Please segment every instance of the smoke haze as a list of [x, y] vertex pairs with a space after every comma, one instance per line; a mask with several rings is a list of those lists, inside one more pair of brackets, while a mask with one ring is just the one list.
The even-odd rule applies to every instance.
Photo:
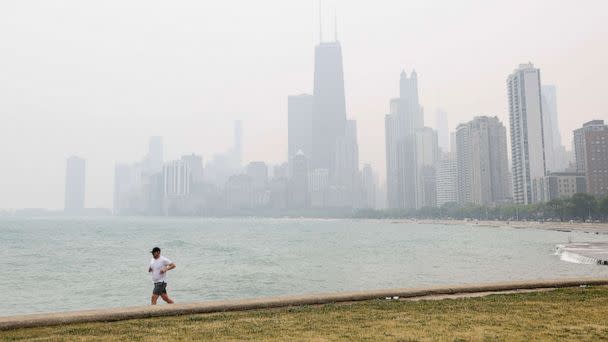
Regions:
[[[287, 154], [287, 95], [313, 92], [314, 45], [318, 43], [317, 3], [313, 1], [118, 1], [2, 1], [0, 9], [0, 208], [42, 207], [63, 208], [66, 157], [77, 155], [87, 160], [86, 207], [111, 207], [115, 162], [140, 160], [146, 152], [149, 136], [163, 136], [166, 161], [190, 153], [202, 154], [206, 161], [231, 147], [233, 120], [243, 120], [244, 162], [262, 160], [272, 163], [284, 162]], [[529, 1], [413, 1], [383, 0], [374, 2], [337, 0], [325, 3], [324, 36], [333, 39], [333, 7], [338, 9], [338, 34], [344, 58], [347, 117], [357, 120], [361, 164], [370, 162], [380, 175], [384, 175], [384, 116], [388, 111], [389, 99], [398, 95], [399, 72], [415, 68], [419, 76], [420, 101], [425, 110], [425, 124], [435, 127], [435, 108], [446, 110], [450, 129], [476, 115], [498, 116], [506, 125], [508, 121], [505, 78], [521, 63], [531, 61], [542, 70], [542, 84], [556, 84], [559, 119], [563, 143], [570, 150], [573, 129], [594, 118], [608, 118], [606, 89], [608, 52], [608, 2], [600, 0], [566, 3], [547, 0]]]

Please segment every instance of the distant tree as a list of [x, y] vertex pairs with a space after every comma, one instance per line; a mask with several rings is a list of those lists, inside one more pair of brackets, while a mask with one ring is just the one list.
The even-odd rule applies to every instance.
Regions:
[[590, 217], [595, 214], [597, 207], [597, 202], [596, 198], [592, 195], [584, 193], [577, 193], [571, 197], [569, 201], [570, 203], [569, 209], [571, 216], [584, 220]]
[[608, 220], [608, 196], [606, 196], [600, 201], [598, 207], [598, 211], [603, 220]]
[[560, 221], [563, 221], [567, 210], [569, 205], [569, 200], [559, 199], [556, 199], [552, 200], [546, 204], [547, 209], [556, 216], [559, 217]]

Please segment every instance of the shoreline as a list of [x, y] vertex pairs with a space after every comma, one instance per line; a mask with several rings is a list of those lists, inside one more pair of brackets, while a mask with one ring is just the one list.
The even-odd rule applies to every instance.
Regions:
[[394, 223], [432, 224], [437, 225], [446, 225], [450, 226], [455, 225], [500, 228], [529, 229], [535, 229], [556, 231], [563, 232], [570, 232], [574, 231], [578, 232], [598, 234], [608, 234], [608, 223], [555, 222], [520, 221], [463, 220], [427, 219], [380, 219]]
[[493, 283], [417, 288], [393, 289], [293, 296], [270, 297], [253, 299], [216, 301], [177, 304], [169, 305], [147, 306], [106, 309], [11, 316], [0, 317], [0, 330], [8, 330], [79, 323], [104, 322], [109, 322], [165, 316], [173, 316], [236, 311], [242, 311], [312, 305], [354, 302], [389, 298], [398, 299], [405, 299], [422, 298], [430, 296], [468, 295], [481, 293], [526, 290], [536, 290], [588, 286], [608, 286], [608, 278], [570, 278], [567, 279], [518, 281]]
[[188, 216], [108, 216], [94, 217], [90, 216], [34, 217], [4, 217], [0, 216], [0, 219], [12, 218], [23, 219], [83, 219], [148, 219], [152, 220], [163, 219], [184, 219], [189, 220], [193, 219], [197, 220], [202, 219], [218, 220], [227, 219], [242, 219], [281, 220], [342, 221], [346, 220], [361, 221], [379, 221], [393, 223], [423, 224], [446, 225], [450, 226], [455, 225], [500, 228], [530, 229], [553, 230], [551, 231], [569, 232], [574, 231], [587, 233], [604, 234], [608, 234], [608, 222], [595, 222], [591, 223], [581, 222], [533, 221], [480, 220], [472, 219], [426, 219], [404, 218], [367, 218], [363, 217], [359, 218], [345, 217], [297, 217], [249, 216], [208, 217]]

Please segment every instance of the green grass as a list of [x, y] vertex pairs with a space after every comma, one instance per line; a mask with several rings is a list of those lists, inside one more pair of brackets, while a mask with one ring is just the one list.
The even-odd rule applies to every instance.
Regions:
[[485, 341], [518, 340], [522, 341], [539, 340], [589, 341], [608, 340], [608, 287], [589, 287], [530, 293], [495, 295], [485, 297], [424, 301], [386, 301], [380, 300], [340, 305], [306, 306], [279, 309], [156, 318], [107, 323], [80, 324], [0, 332], [0, 340], [16, 341], [23, 340], [48, 341], [128, 341], [253, 340], [310, 341], [357, 340], [376, 341], [380, 340], [397, 341]]

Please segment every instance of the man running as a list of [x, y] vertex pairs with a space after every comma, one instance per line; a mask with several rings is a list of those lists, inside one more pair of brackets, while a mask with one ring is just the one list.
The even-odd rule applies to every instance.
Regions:
[[175, 268], [176, 266], [171, 260], [161, 255], [161, 251], [159, 247], [154, 247], [151, 252], [153, 257], [151, 260], [148, 272], [151, 273], [154, 286], [153, 293], [151, 297], [151, 304], [156, 306], [159, 295], [166, 303], [171, 304], [175, 303], [169, 298], [167, 293], [166, 272]]

